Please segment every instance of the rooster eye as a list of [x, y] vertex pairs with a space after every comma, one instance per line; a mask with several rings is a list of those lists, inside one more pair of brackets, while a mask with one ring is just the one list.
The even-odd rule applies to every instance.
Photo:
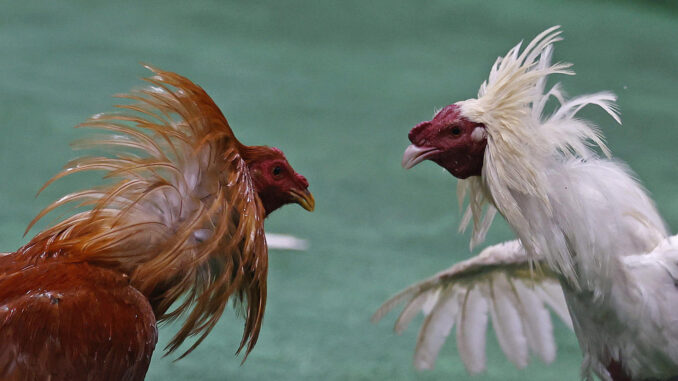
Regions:
[[459, 127], [458, 126], [454, 126], [451, 131], [453, 135], [460, 135], [461, 131]]
[[275, 166], [272, 171], [273, 176], [278, 176], [280, 175], [282, 170], [280, 166]]

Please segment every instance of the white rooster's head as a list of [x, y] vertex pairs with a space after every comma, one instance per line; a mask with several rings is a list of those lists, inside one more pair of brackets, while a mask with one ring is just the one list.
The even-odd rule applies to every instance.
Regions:
[[[516, 204], [515, 194], [519, 194], [539, 200], [546, 211], [550, 213], [551, 207], [548, 196], [547, 169], [551, 162], [565, 156], [587, 157], [594, 154], [590, 148], [592, 142], [609, 155], [598, 130], [593, 123], [575, 118], [578, 111], [588, 104], [598, 105], [620, 123], [614, 104], [616, 98], [613, 93], [603, 92], [566, 99], [558, 83], [545, 92], [545, 81], [550, 74], [573, 74], [568, 63], [551, 64], [552, 46], [561, 39], [559, 27], [555, 26], [540, 33], [521, 51], [521, 42], [496, 60], [487, 79], [480, 87], [477, 98], [456, 102], [441, 109], [432, 120], [419, 123], [408, 133], [411, 144], [404, 153], [402, 165], [408, 169], [425, 160], [432, 160], [459, 179], [458, 194], [460, 203], [469, 195], [469, 208], [461, 224], [463, 230], [473, 216], [474, 228], [472, 246], [482, 241], [494, 215], [495, 207], [504, 215], [512, 226], [526, 226], [528, 222]], [[559, 103], [549, 115], [543, 115], [544, 107], [551, 97]], [[484, 204], [491, 203], [484, 220], [481, 216]]]
[[[513, 48], [503, 57], [499, 57], [491, 69], [489, 79], [481, 85], [477, 98], [461, 101], [443, 108], [432, 120], [420, 123], [409, 132], [409, 140], [413, 143], [407, 149], [403, 158], [403, 167], [410, 168], [424, 160], [432, 160], [460, 179], [481, 175], [487, 149], [493, 158], [511, 155], [523, 156], [530, 152], [517, 152], [528, 146], [536, 147], [535, 134], [529, 131], [535, 127], [532, 109], [536, 99], [542, 97], [543, 83], [547, 75], [555, 73], [572, 74], [568, 69], [569, 64], [550, 65], [551, 44], [561, 39], [557, 25], [539, 34], [520, 54], [521, 42]], [[532, 168], [526, 168], [528, 172], [532, 172]]]
[[481, 123], [471, 121], [462, 115], [460, 107], [455, 104], [444, 107], [432, 120], [420, 123], [411, 130], [408, 137], [413, 144], [408, 147], [403, 158], [402, 166], [408, 169], [425, 160], [431, 160], [447, 170], [456, 177], [464, 179], [470, 176], [476, 176], [481, 174], [484, 153], [487, 143], [486, 139], [485, 126]]

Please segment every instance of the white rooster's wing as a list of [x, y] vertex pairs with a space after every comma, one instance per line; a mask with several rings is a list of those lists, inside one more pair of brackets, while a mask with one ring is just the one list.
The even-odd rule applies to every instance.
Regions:
[[500, 345], [507, 358], [519, 368], [527, 366], [530, 350], [547, 363], [554, 361], [556, 350], [550, 316], [546, 304], [572, 329], [572, 324], [561, 288], [556, 276], [537, 261], [533, 270], [530, 266], [530, 260], [519, 241], [515, 240], [488, 247], [475, 257], [456, 264], [428, 279], [411, 286], [386, 301], [371, 318], [375, 323], [401, 302], [406, 301], [406, 305], [395, 324], [395, 331], [400, 334], [421, 310], [426, 317], [419, 333], [414, 359], [415, 366], [419, 369], [431, 369], [434, 364], [441, 347], [456, 323], [457, 345], [462, 360], [468, 372], [473, 374], [484, 371], [486, 366], [485, 339], [489, 313]]
[[298, 238], [290, 235], [283, 234], [269, 233], [265, 233], [266, 241], [269, 249], [287, 250], [304, 251], [308, 249], [309, 245], [307, 240]]

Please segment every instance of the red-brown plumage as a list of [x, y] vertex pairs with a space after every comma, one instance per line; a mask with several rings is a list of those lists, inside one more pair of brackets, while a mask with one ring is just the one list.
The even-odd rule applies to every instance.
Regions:
[[129, 277], [121, 273], [85, 263], [70, 263], [52, 259], [39, 259], [35, 261], [27, 261], [16, 253], [1, 257], [0, 298], [2, 305], [0, 312], [0, 378], [4, 380], [128, 380], [143, 380], [157, 341], [156, 320], [148, 300], [130, 285]]
[[112, 156], [91, 156], [74, 160], [48, 183], [72, 173], [102, 169], [113, 183], [64, 196], [42, 211], [29, 226], [55, 208], [71, 202], [90, 207], [42, 231], [16, 252], [0, 257], [0, 379], [105, 380], [143, 380], [157, 339], [155, 322], [183, 316], [185, 322], [166, 349], [174, 352], [188, 336], [199, 335], [197, 340], [183, 355], [190, 353], [212, 330], [231, 298], [244, 307], [245, 328], [238, 352], [246, 347], [246, 356], [256, 344], [265, 311], [268, 258], [263, 226], [264, 217], [286, 203], [298, 203], [309, 211], [315, 207], [306, 179], [294, 171], [280, 150], [263, 146], [248, 147], [237, 141], [224, 116], [203, 89], [181, 76], [149, 67], [156, 75], [146, 79], [151, 87], [120, 96], [137, 102], [119, 106], [125, 113], [97, 114], [82, 125], [110, 132], [108, 136], [78, 143], [83, 146], [105, 146]]

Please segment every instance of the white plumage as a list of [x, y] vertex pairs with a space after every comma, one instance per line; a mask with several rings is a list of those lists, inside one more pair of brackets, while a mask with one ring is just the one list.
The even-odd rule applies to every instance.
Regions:
[[415, 355], [415, 366], [420, 369], [432, 368], [441, 346], [456, 324], [457, 346], [462, 360], [470, 373], [479, 373], [486, 369], [485, 341], [489, 314], [502, 350], [515, 365], [522, 368], [527, 365], [530, 352], [548, 363], [555, 359], [556, 349], [553, 337], [551, 319], [546, 307], [550, 307], [568, 326], [572, 326], [563, 294], [555, 274], [545, 268], [545, 262], [538, 261], [542, 266], [532, 269], [526, 253], [519, 241], [515, 240], [486, 248], [477, 256], [454, 265], [430, 278], [409, 287], [387, 301], [373, 316], [373, 321], [377, 321], [401, 302], [408, 301], [396, 323], [395, 330], [399, 333], [403, 331], [420, 310], [425, 314], [426, 318], [419, 335]]
[[[598, 105], [618, 122], [614, 95], [606, 92], [566, 99], [558, 83], [546, 92], [544, 86], [549, 74], [573, 74], [568, 63], [551, 64], [552, 43], [560, 40], [558, 26], [542, 32], [521, 53], [519, 44], [497, 60], [487, 81], [482, 84], [477, 98], [456, 103], [464, 118], [483, 125], [487, 139], [481, 175], [460, 180], [457, 192], [461, 203], [467, 195], [470, 203], [462, 222], [462, 229], [472, 220], [474, 229], [471, 246], [482, 242], [496, 211], [505, 217], [521, 241], [490, 247], [476, 257], [458, 264], [429, 280], [409, 288], [386, 303], [375, 315], [376, 320], [402, 300], [410, 300], [409, 308], [424, 294], [435, 295], [436, 301], [420, 332], [415, 363], [424, 368], [431, 366], [452, 324], [456, 323], [460, 355], [470, 373], [484, 370], [484, 337], [488, 310], [501, 346], [508, 358], [519, 367], [526, 366], [529, 350], [541, 355], [546, 363], [554, 359], [555, 351], [550, 320], [543, 304], [551, 306], [566, 322], [565, 301], [584, 356], [581, 376], [589, 380], [593, 373], [604, 380], [627, 377], [633, 380], [667, 379], [678, 374], [678, 236], [669, 238], [665, 225], [653, 202], [625, 165], [611, 158], [599, 131], [591, 122], [576, 118], [577, 112], [587, 105]], [[544, 106], [551, 97], [559, 103], [552, 113], [545, 115]], [[465, 325], [464, 315], [473, 313], [480, 317], [471, 325]], [[598, 146], [604, 154], [601, 158], [590, 146]], [[535, 273], [529, 271], [530, 261], [537, 264]]]
[[303, 251], [308, 249], [309, 245], [308, 241], [304, 239], [299, 238], [289, 235], [285, 234], [273, 233], [266, 233], [266, 239], [267, 245], [269, 249]]

